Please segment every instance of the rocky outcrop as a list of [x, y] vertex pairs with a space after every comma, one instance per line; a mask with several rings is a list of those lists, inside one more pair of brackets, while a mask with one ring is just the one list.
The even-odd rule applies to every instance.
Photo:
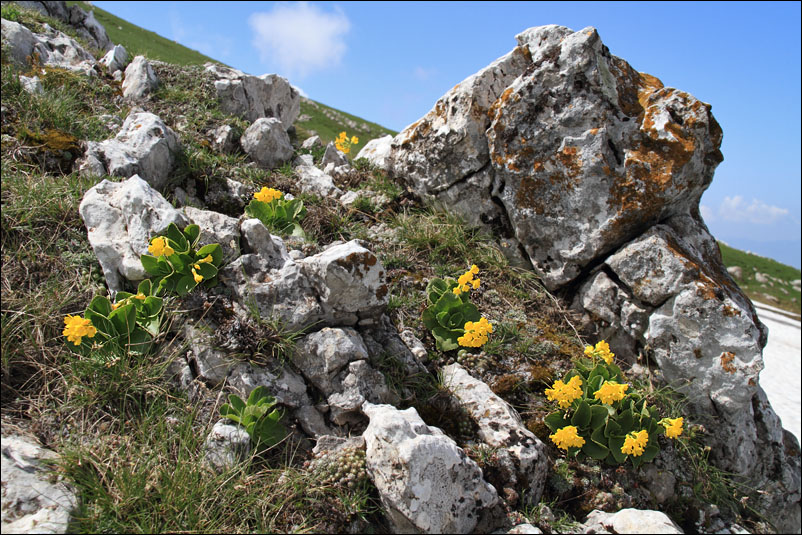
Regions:
[[36, 444], [29, 439], [17, 436], [3, 436], [0, 442], [2, 447], [2, 533], [67, 533], [71, 513], [79, 506], [74, 491], [61, 481], [61, 477], [54, 478], [54, 472], [46, 467], [45, 463], [57, 457], [55, 453]]
[[593, 27], [575, 32], [559, 25], [527, 29], [516, 37], [519, 46], [444, 94], [428, 114], [399, 133], [385, 150], [366, 152], [365, 157], [405, 181], [421, 197], [443, 203], [471, 223], [493, 229], [533, 267], [549, 290], [562, 289], [585, 316], [586, 334], [606, 339], [624, 361], [643, 351], [648, 354], [670, 382], [689, 396], [694, 419], [710, 423], [708, 439], [718, 466], [748, 477], [755, 485], [773, 485], [772, 498], [765, 501], [763, 512], [774, 518], [790, 518], [787, 529], [798, 530], [800, 487], [779, 426], [772, 428], [771, 408], [761, 403], [758, 382], [766, 333], [752, 306], [723, 267], [716, 243], [699, 216], [699, 201], [723, 157], [719, 149], [723, 134], [711, 111], [711, 106], [678, 89], [664, 87], [656, 77], [635, 71], [627, 62], [610, 54]]
[[136, 174], [125, 181], [115, 182], [104, 180], [86, 192], [78, 209], [88, 232], [88, 239], [101, 266], [110, 290], [118, 291], [123, 289], [124, 279], [135, 281], [144, 279], [146, 275], [140, 260], [141, 254], [146, 254], [150, 237], [165, 230], [171, 222], [182, 228], [190, 223], [186, 217]]
[[640, 533], [663, 534], [680, 534], [685, 533], [668, 516], [659, 511], [630, 509], [622, 509], [615, 513], [608, 513], [597, 510], [592, 511], [588, 516], [584, 524], [582, 533], [606, 533], [629, 534]]
[[483, 519], [487, 511], [497, 504], [498, 496], [494, 488], [482, 479], [482, 471], [450, 438], [437, 428], [427, 426], [413, 408], [400, 411], [391, 406], [366, 403], [364, 409], [371, 422], [363, 435], [366, 443], [366, 459], [368, 474], [375, 484], [393, 530], [398, 533], [471, 533]]
[[125, 68], [128, 60], [128, 53], [122, 45], [117, 45], [107, 52], [107, 53], [99, 62], [107, 68], [108, 72], [112, 74]]
[[170, 175], [177, 162], [178, 154], [182, 149], [178, 135], [157, 116], [150, 112], [130, 113], [116, 137], [100, 142], [87, 141], [87, 149], [84, 157], [78, 164], [81, 172], [102, 176], [107, 175], [120, 176], [127, 178], [137, 174], [157, 190], [164, 191], [170, 181]]
[[87, 75], [97, 75], [95, 59], [79, 43], [62, 32], [55, 30], [48, 25], [44, 24], [45, 33], [37, 34], [18, 23], [2, 19], [2, 39], [3, 45], [8, 47], [10, 58], [19, 65], [28, 65], [36, 57], [36, 61], [41, 65], [65, 69]]
[[371, 140], [360, 150], [355, 159], [365, 158], [372, 162], [376, 166], [383, 169], [388, 165], [387, 159], [391, 151], [393, 136], [386, 135], [381, 137]]
[[158, 88], [158, 80], [150, 64], [144, 56], [136, 56], [125, 70], [124, 80], [122, 84], [123, 96], [128, 99], [140, 99], [153, 92]]
[[88, 41], [90, 45], [103, 51], [108, 51], [114, 46], [104, 28], [95, 18], [93, 11], [87, 13], [77, 5], [67, 7], [66, 2], [62, 1], [30, 1], [26, 0], [15, 2], [21, 6], [30, 9], [34, 9], [48, 16], [55, 18], [73, 26], [79, 35]]
[[217, 78], [214, 84], [223, 112], [238, 116], [253, 122], [261, 118], [275, 118], [281, 121], [285, 130], [290, 128], [300, 112], [300, 95], [285, 78], [274, 74], [268, 74], [258, 77], [244, 74], [243, 72], [216, 64], [206, 63], [205, 68]]

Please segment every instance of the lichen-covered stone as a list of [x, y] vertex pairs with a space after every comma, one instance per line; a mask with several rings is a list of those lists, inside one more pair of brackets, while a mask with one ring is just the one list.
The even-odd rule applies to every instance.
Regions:
[[265, 117], [274, 117], [281, 122], [285, 130], [291, 127], [300, 112], [300, 95], [285, 78], [274, 74], [268, 74], [258, 77], [245, 74], [241, 71], [217, 64], [207, 63], [204, 67], [217, 78], [214, 85], [223, 111], [227, 113], [239, 116], [252, 122]]
[[277, 118], [260, 118], [255, 121], [244, 133], [240, 140], [243, 150], [260, 166], [267, 169], [273, 169], [288, 161], [293, 153], [292, 145], [283, 124]]

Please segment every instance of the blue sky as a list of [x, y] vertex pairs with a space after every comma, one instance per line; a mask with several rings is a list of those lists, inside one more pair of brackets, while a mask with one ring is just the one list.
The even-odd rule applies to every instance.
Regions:
[[577, 30], [593, 25], [612, 53], [628, 61], [635, 69], [659, 77], [666, 86], [677, 87], [710, 104], [725, 134], [722, 149], [725, 158], [701, 202], [704, 218], [715, 237], [730, 244], [800, 268], [802, 218], [800, 204], [800, 2], [620, 2], [127, 2], [95, 1], [96, 6], [250, 74], [280, 73], [313, 99], [399, 131], [424, 115], [447, 90], [515, 47], [515, 35], [529, 27], [556, 23]]

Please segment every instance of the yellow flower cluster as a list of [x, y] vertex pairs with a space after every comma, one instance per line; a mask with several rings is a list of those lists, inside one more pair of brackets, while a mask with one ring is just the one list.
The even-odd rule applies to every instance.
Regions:
[[255, 199], [262, 202], [269, 203], [276, 199], [280, 199], [284, 194], [280, 191], [272, 188], [262, 187], [262, 189], [254, 194]]
[[476, 265], [472, 265], [471, 268], [458, 278], [458, 286], [452, 290], [455, 295], [459, 295], [464, 292], [468, 292], [471, 288], [478, 289], [481, 280], [473, 276], [479, 273], [479, 269]]
[[629, 386], [628, 384], [619, 384], [615, 382], [605, 381], [603, 385], [594, 393], [594, 397], [599, 400], [604, 404], [611, 404], [616, 401], [620, 401], [625, 397], [625, 393]]
[[566, 450], [570, 447], [581, 447], [585, 444], [585, 440], [577, 434], [577, 427], [570, 425], [557, 430], [554, 434], [552, 434], [548, 437], [556, 444], [558, 448]]
[[606, 341], [602, 340], [596, 344], [595, 348], [592, 346], [586, 346], [584, 352], [585, 355], [591, 358], [596, 357], [602, 358], [608, 365], [613, 363], [613, 358], [615, 354], [610, 351], [609, 345]]
[[682, 416], [674, 419], [666, 418], [658, 422], [666, 427], [666, 436], [673, 439], [679, 437], [683, 430], [683, 420]]
[[493, 328], [486, 318], [482, 317], [478, 322], [467, 321], [464, 326], [465, 331], [464, 335], [458, 338], [457, 342], [462, 346], [469, 347], [480, 347], [488, 342], [488, 334], [493, 332]]
[[205, 278], [195, 271], [200, 269], [199, 263], [209, 263], [213, 261], [211, 253], [204, 258], [198, 261], [197, 263], [193, 264], [193, 268], [191, 270], [194, 279], [197, 285]]
[[642, 455], [648, 442], [648, 434], [646, 430], [642, 430], [635, 432], [630, 432], [626, 437], [623, 445], [621, 449], [622, 453], [635, 456], [636, 457]]
[[545, 393], [549, 401], [558, 401], [560, 408], [568, 408], [574, 400], [582, 396], [582, 379], [578, 376], [573, 376], [566, 385], [561, 379], [556, 381], [551, 389], [546, 389]]
[[65, 327], [62, 334], [67, 337], [68, 341], [73, 342], [75, 346], [80, 346], [82, 337], [93, 338], [97, 332], [90, 320], [79, 316], [75, 316], [67, 315], [64, 319]]
[[349, 140], [345, 131], [342, 131], [336, 139], [335, 144], [336, 148], [346, 154], [350, 152], [351, 147], [359, 143], [359, 139], [355, 136], [352, 136]]
[[152, 240], [151, 244], [148, 248], [148, 250], [152, 255], [156, 257], [165, 256], [171, 256], [176, 251], [168, 245], [166, 238], [162, 237], [157, 237]]

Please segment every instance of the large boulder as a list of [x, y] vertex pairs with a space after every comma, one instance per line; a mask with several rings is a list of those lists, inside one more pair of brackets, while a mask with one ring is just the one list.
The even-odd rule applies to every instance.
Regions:
[[107, 53], [99, 62], [105, 66], [110, 74], [121, 70], [125, 67], [128, 60], [128, 53], [122, 45], [117, 45], [107, 52]]
[[100, 142], [87, 142], [86, 154], [79, 164], [80, 172], [101, 175], [121, 176], [125, 178], [138, 175], [158, 191], [164, 191], [169, 184], [171, 173], [177, 162], [179, 153], [182, 149], [178, 135], [156, 115], [146, 112], [130, 113], [116, 137]]
[[102, 268], [109, 288], [113, 291], [123, 290], [124, 279], [136, 281], [146, 278], [147, 274], [141, 265], [140, 256], [147, 253], [149, 238], [165, 231], [171, 222], [182, 228], [189, 223], [186, 217], [176, 209], [137, 174], [122, 182], [104, 180], [86, 192], [79, 206], [79, 212], [88, 231], [88, 239]]
[[685, 532], [666, 515], [660, 511], [631, 509], [621, 509], [615, 513], [608, 513], [598, 510], [593, 510], [587, 517], [582, 533], [606, 533], [629, 534], [643, 533], [658, 534], [681, 534]]
[[15, 22], [2, 19], [2, 40], [4, 47], [8, 47], [10, 58], [19, 65], [24, 66], [29, 64], [36, 55], [38, 63], [45, 66], [61, 68], [87, 75], [97, 75], [95, 59], [79, 43], [62, 32], [55, 30], [48, 25], [44, 25], [45, 33], [41, 34], [34, 33], [24, 26]]
[[95, 19], [93, 11], [87, 12], [76, 5], [68, 7], [64, 1], [35, 1], [25, 0], [15, 2], [21, 6], [30, 9], [34, 9], [44, 14], [69, 24], [74, 27], [80, 36], [84, 38], [94, 47], [104, 51], [110, 50], [113, 46], [103, 26]]
[[247, 128], [240, 140], [242, 148], [261, 168], [272, 169], [278, 167], [286, 162], [292, 157], [293, 149], [288, 135], [281, 121], [275, 118], [260, 118]]
[[708, 105], [677, 89], [664, 87], [657, 78], [634, 70], [625, 60], [612, 56], [592, 27], [577, 32], [554, 25], [528, 29], [517, 36], [518, 47], [443, 95], [428, 114], [393, 138], [388, 154], [365, 155], [403, 180], [421, 197], [442, 202], [474, 224], [502, 230], [501, 240], [522, 252], [550, 290], [562, 289], [585, 316], [587, 333], [607, 340], [624, 360], [640, 352], [651, 355], [666, 379], [690, 396], [691, 418], [704, 422], [717, 465], [744, 476], [762, 491], [761, 511], [792, 531], [799, 531], [799, 493], [798, 460], [786, 452], [788, 444], [769, 405], [762, 403], [758, 379], [767, 334], [752, 306], [724, 268], [717, 245], [699, 215], [699, 201], [723, 157], [719, 149], [723, 134]]
[[58, 456], [55, 453], [36, 444], [29, 439], [17, 436], [3, 436], [0, 441], [2, 445], [2, 533], [67, 533], [71, 515], [78, 506], [75, 492], [62, 481], [46, 464]]
[[393, 531], [399, 533], [470, 533], [498, 501], [496, 490], [483, 479], [481, 470], [454, 441], [437, 428], [426, 425], [413, 408], [400, 411], [389, 405], [376, 405], [366, 402], [363, 409], [371, 421], [363, 435], [366, 445], [366, 463], [368, 473], [376, 487]]
[[260, 118], [275, 118], [281, 121], [285, 130], [290, 128], [300, 112], [300, 95], [285, 78], [274, 74], [268, 74], [258, 77], [245, 74], [241, 71], [220, 65], [208, 63], [204, 67], [217, 78], [214, 84], [223, 111], [230, 114], [239, 116], [252, 122]]

